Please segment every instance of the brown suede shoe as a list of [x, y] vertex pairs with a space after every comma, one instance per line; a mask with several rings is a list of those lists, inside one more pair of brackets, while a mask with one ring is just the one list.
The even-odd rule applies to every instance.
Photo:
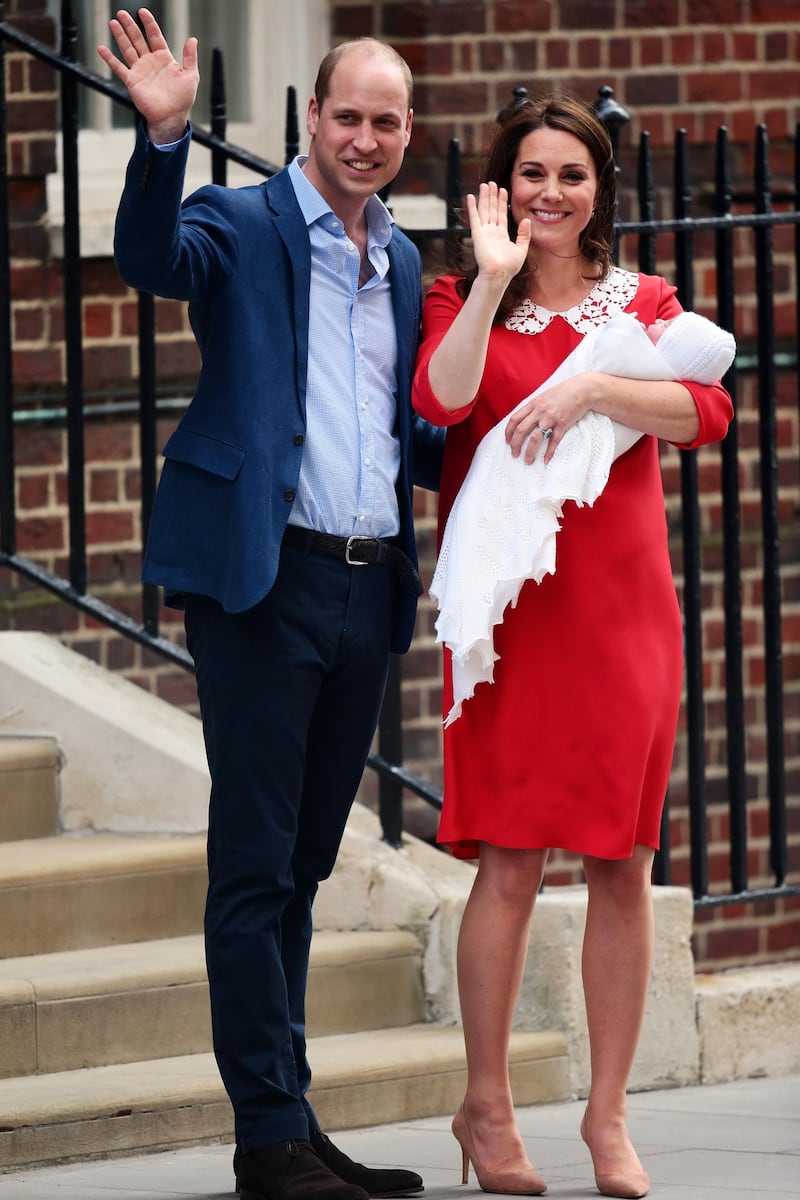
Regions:
[[315, 1152], [308, 1141], [287, 1140], [247, 1153], [236, 1150], [237, 1189], [242, 1200], [369, 1200], [368, 1193], [359, 1186], [346, 1182], [329, 1170]]
[[414, 1172], [401, 1169], [385, 1169], [369, 1168], [352, 1160], [334, 1145], [328, 1136], [321, 1131], [311, 1132], [310, 1145], [325, 1165], [341, 1179], [365, 1190], [372, 1198], [409, 1197], [420, 1195], [424, 1190], [422, 1178]]

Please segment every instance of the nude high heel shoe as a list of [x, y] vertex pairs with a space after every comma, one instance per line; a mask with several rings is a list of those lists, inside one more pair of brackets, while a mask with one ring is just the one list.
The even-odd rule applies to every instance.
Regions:
[[[618, 1198], [622, 1200], [637, 1200], [647, 1195], [650, 1185], [649, 1177], [640, 1163], [636, 1168], [600, 1174], [595, 1169], [595, 1180], [598, 1191], [604, 1196]], [[589, 1149], [594, 1162], [594, 1158], [587, 1134], [587, 1113], [584, 1112], [580, 1128], [581, 1137]]]
[[472, 1136], [462, 1104], [452, 1120], [452, 1132], [462, 1150], [462, 1185], [468, 1182], [470, 1161], [481, 1189], [487, 1192], [512, 1195], [540, 1195], [546, 1193], [546, 1185], [531, 1163], [528, 1169], [488, 1170], [481, 1165], [476, 1157]]

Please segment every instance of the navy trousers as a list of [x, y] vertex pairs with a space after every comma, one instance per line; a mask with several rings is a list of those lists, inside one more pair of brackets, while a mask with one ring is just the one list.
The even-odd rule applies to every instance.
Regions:
[[246, 1152], [289, 1138], [305, 1138], [319, 1126], [306, 1097], [311, 1075], [306, 1055], [305, 1000], [313, 901], [320, 881], [330, 875], [376, 727], [387, 676], [394, 581], [388, 566], [354, 566], [284, 545], [275, 586], [259, 605], [241, 614], [227, 614], [217, 602], [201, 596], [187, 596], [185, 619], [188, 648], [196, 665], [198, 693], [211, 781], [208, 841], [209, 885], [205, 918], [206, 957], [210, 989], [214, 1051], [234, 1111], [237, 1143]]

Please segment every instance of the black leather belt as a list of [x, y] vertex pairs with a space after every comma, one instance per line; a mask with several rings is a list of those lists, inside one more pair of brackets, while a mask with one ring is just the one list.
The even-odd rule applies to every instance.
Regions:
[[352, 566], [375, 565], [387, 565], [393, 570], [401, 584], [414, 596], [420, 596], [424, 590], [419, 574], [410, 560], [392, 539], [373, 538], [356, 535], [347, 537], [328, 534], [287, 524], [283, 538], [284, 544], [343, 561]]

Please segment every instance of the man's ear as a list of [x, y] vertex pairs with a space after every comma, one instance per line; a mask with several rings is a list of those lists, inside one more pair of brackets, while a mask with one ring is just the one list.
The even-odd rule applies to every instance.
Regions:
[[413, 119], [413, 109], [409, 109], [406, 122], [405, 133], [405, 144], [407, 147], [410, 141]]
[[316, 97], [312, 96], [309, 101], [308, 105], [306, 122], [308, 134], [313, 137], [315, 135], [319, 122], [319, 110]]

